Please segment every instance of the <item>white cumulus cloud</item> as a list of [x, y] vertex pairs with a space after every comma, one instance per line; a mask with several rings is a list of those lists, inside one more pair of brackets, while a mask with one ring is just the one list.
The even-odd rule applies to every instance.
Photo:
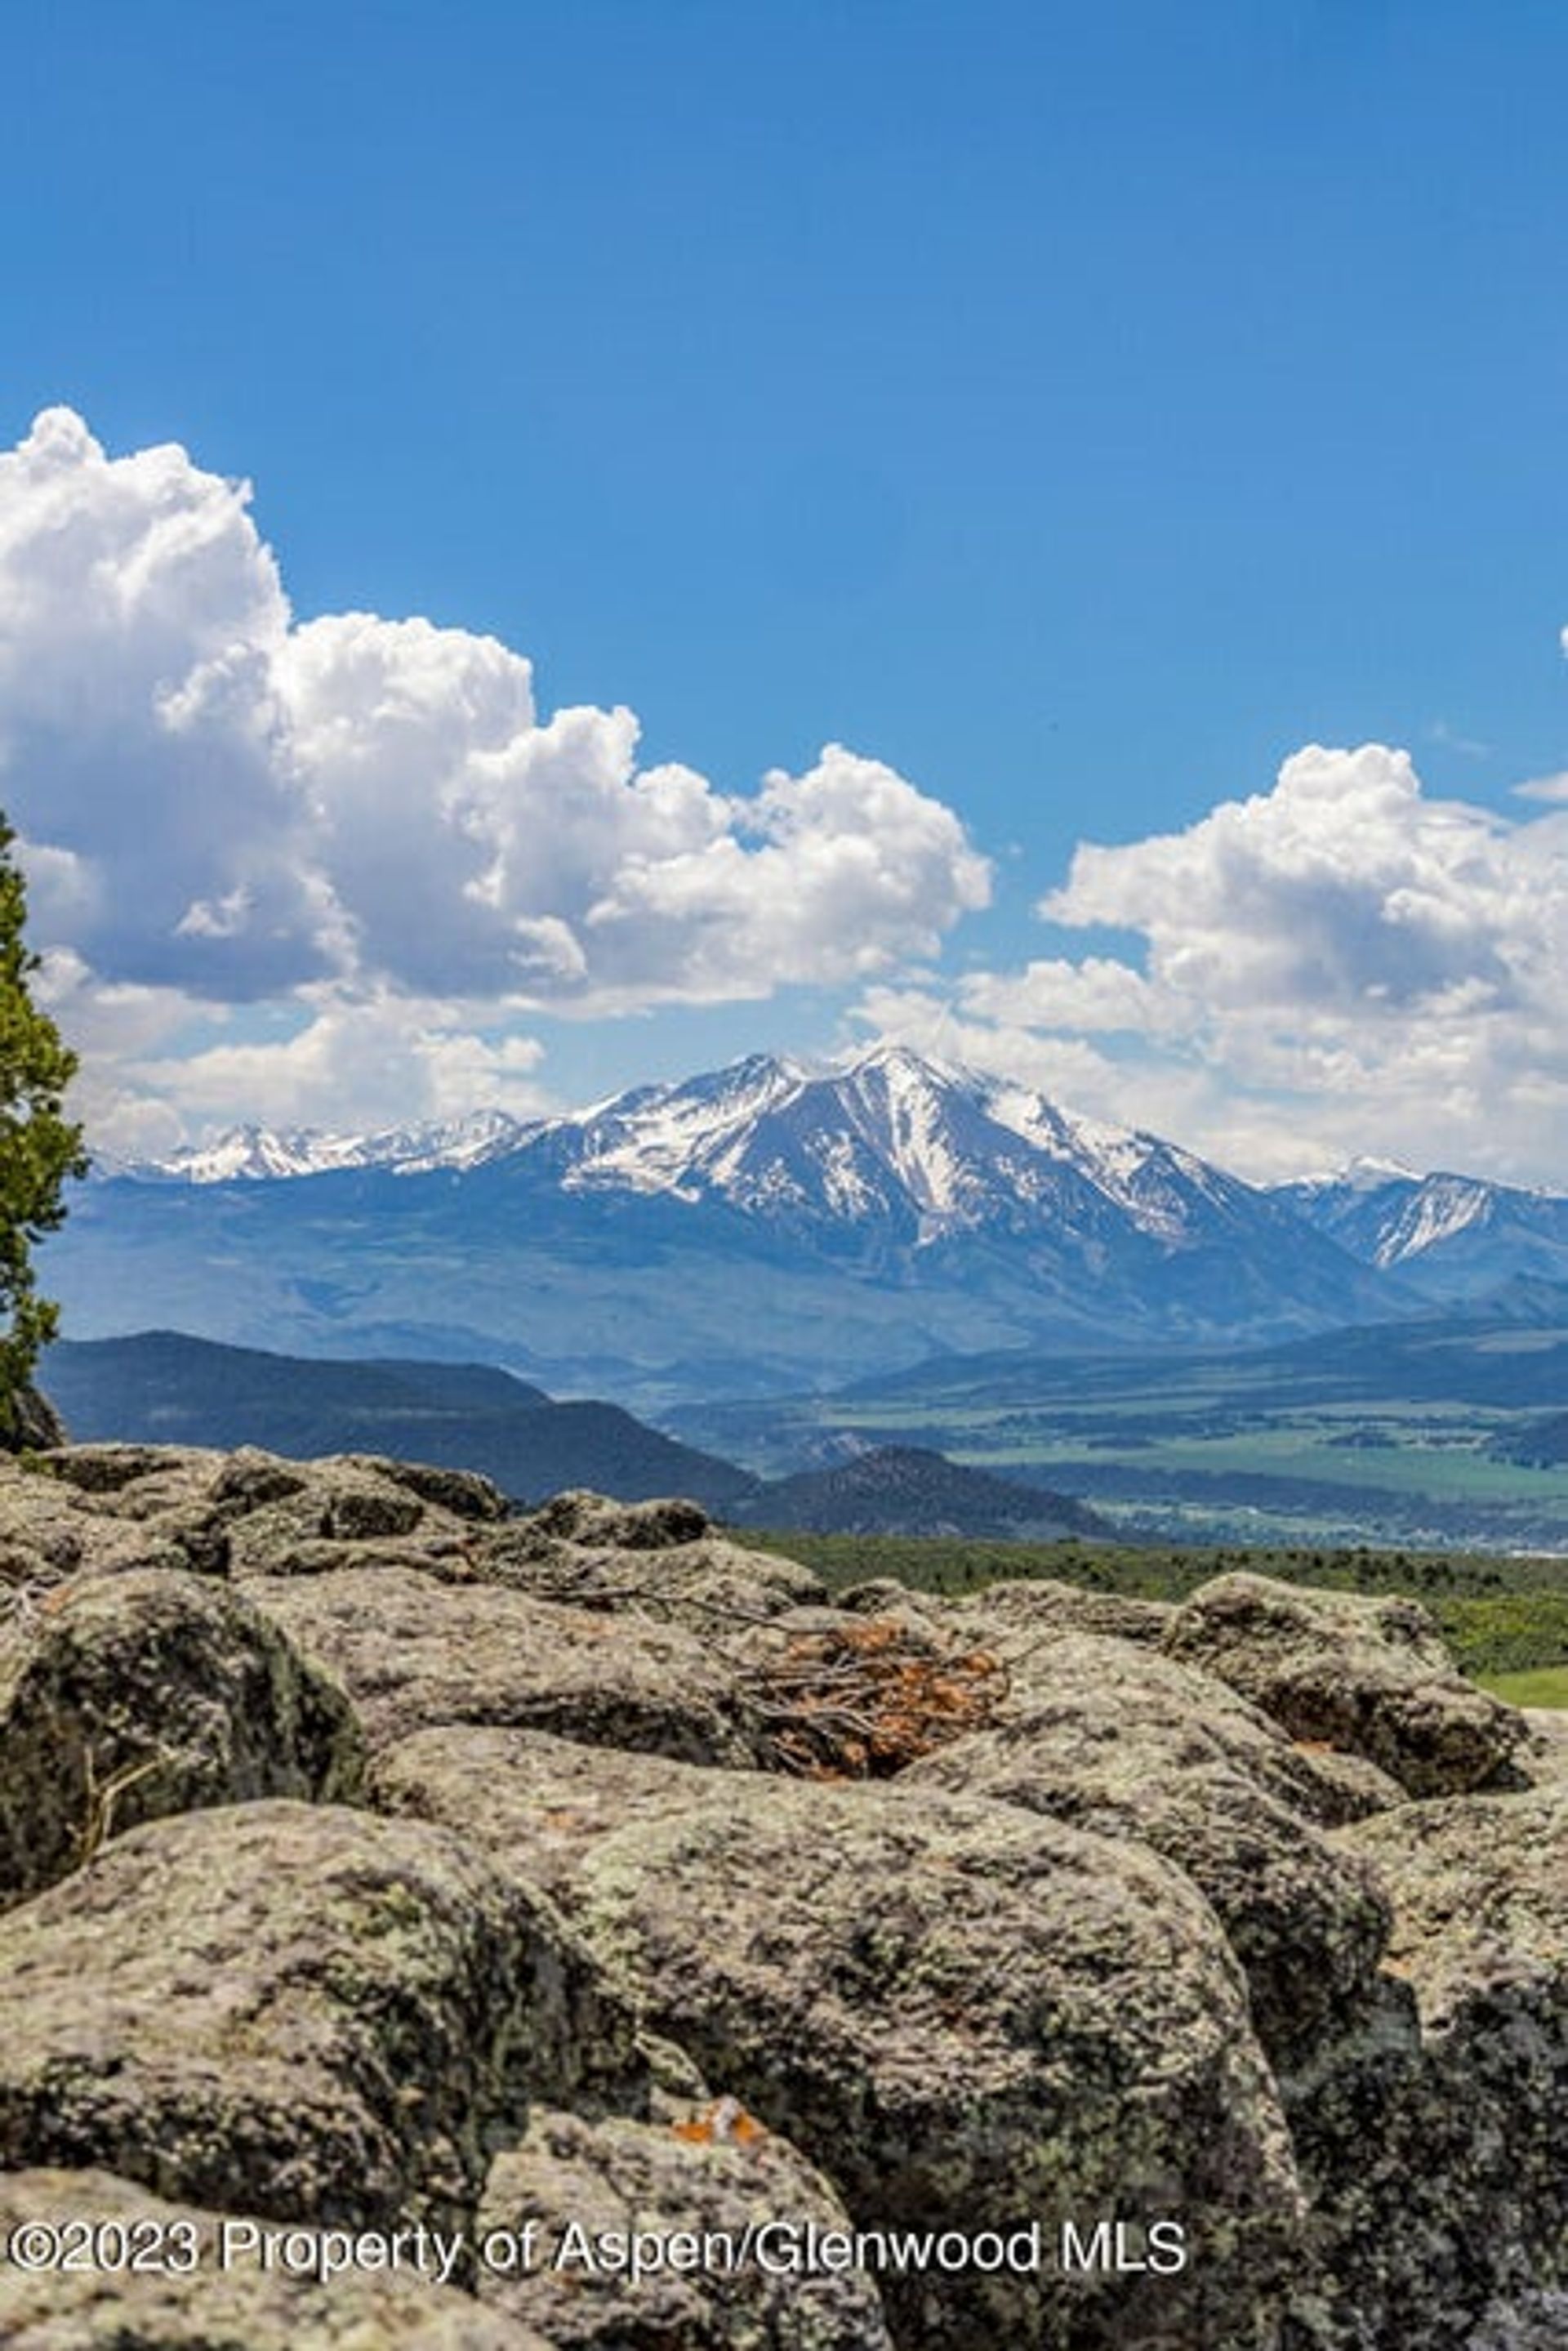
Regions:
[[[457, 1042], [541, 1009], [587, 1015], [762, 998], [792, 984], [867, 979], [930, 953], [959, 916], [987, 903], [990, 873], [953, 812], [881, 764], [830, 745], [805, 775], [769, 774], [754, 797], [729, 795], [684, 765], [639, 766], [639, 721], [627, 708], [537, 709], [530, 662], [493, 637], [359, 612], [295, 621], [275, 560], [251, 517], [249, 486], [206, 473], [173, 444], [110, 458], [71, 410], [53, 409], [0, 462], [0, 799], [21, 835], [35, 943], [71, 961], [70, 1008], [90, 1059], [132, 990], [184, 1038], [193, 1007], [297, 1006], [303, 1022], [283, 1042], [249, 1040], [138, 1063], [139, 1082], [189, 1106], [249, 1087], [253, 1113], [358, 1115], [376, 1058], [348, 1048], [348, 1037], [406, 1044], [407, 1115], [447, 1108], [460, 1081], [515, 1087], [537, 1058], [533, 1046]], [[115, 1092], [100, 1067], [87, 1073], [95, 1103]]]
[[[1189, 829], [1116, 846], [1081, 845], [1064, 884], [1041, 901], [1040, 914], [1064, 928], [1110, 928], [1142, 937], [1142, 967], [1116, 956], [1043, 959], [1016, 973], [970, 973], [943, 1003], [947, 1050], [981, 1066], [1062, 1081], [1060, 1090], [1091, 1111], [1164, 1130], [1258, 1176], [1286, 1176], [1324, 1159], [1371, 1149], [1430, 1165], [1469, 1166], [1526, 1180], [1568, 1182], [1568, 814], [1556, 810], [1521, 822], [1464, 802], [1428, 799], [1406, 753], [1371, 744], [1350, 751], [1308, 747], [1285, 762], [1272, 790], [1216, 807]], [[885, 1035], [931, 1037], [932, 994], [884, 984], [864, 999], [860, 1015]]]

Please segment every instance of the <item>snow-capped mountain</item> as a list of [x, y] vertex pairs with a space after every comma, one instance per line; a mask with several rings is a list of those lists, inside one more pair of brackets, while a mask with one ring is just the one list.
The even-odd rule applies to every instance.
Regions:
[[244, 1126], [161, 1161], [113, 1171], [139, 1180], [208, 1184], [298, 1177], [356, 1167], [409, 1175], [513, 1160], [553, 1179], [565, 1193], [663, 1194], [685, 1203], [721, 1202], [744, 1215], [788, 1226], [894, 1224], [920, 1242], [966, 1231], [1024, 1231], [1052, 1221], [1085, 1235], [1126, 1225], [1170, 1247], [1271, 1217], [1266, 1196], [1157, 1136], [1077, 1116], [1025, 1089], [888, 1046], [824, 1071], [762, 1054], [687, 1081], [635, 1088], [576, 1114], [521, 1123], [493, 1110], [457, 1122], [359, 1135]]
[[97, 1170], [100, 1176], [126, 1176], [138, 1181], [207, 1184], [304, 1176], [348, 1168], [387, 1168], [408, 1173], [471, 1166], [516, 1146], [533, 1128], [499, 1111], [487, 1109], [456, 1120], [359, 1134], [330, 1133], [314, 1129], [275, 1130], [251, 1123], [233, 1127], [205, 1144], [182, 1146], [163, 1159], [109, 1163]]
[[371, 1135], [241, 1133], [153, 1168], [78, 1188], [65, 1228], [48, 1243], [47, 1281], [78, 1338], [170, 1325], [212, 1339], [306, 1353], [448, 1353], [505, 1364], [548, 1387], [640, 1404], [830, 1384], [949, 1351], [1274, 1339], [1399, 1312], [1412, 1301], [1395, 1276], [1354, 1259], [1292, 1207], [1155, 1136], [1076, 1117], [1030, 1091], [886, 1048], [825, 1070], [758, 1056], [685, 1081], [637, 1087], [577, 1114], [518, 1123], [493, 1113], [450, 1125]]
[[621, 1096], [579, 1120], [556, 1122], [535, 1139], [560, 1164], [563, 1188], [663, 1192], [688, 1202], [718, 1201], [748, 1217], [783, 1228], [888, 1228], [919, 1245], [970, 1234], [1015, 1235], [1051, 1229], [1087, 1246], [1135, 1232], [1169, 1249], [1191, 1245], [1278, 1219], [1266, 1196], [1157, 1137], [1074, 1116], [1037, 1094], [890, 1046], [823, 1071], [759, 1056], [712, 1075]]
[[1568, 1196], [1442, 1171], [1420, 1176], [1403, 1169], [1359, 1160], [1336, 1176], [1308, 1178], [1277, 1188], [1276, 1196], [1366, 1265], [1395, 1272], [1424, 1296], [1445, 1299], [1469, 1298], [1522, 1276], [1568, 1283]]
[[[1365, 1268], [1406, 1278], [1417, 1294], [1464, 1295], [1519, 1274], [1568, 1280], [1568, 1198], [1449, 1173], [1422, 1176], [1386, 1161], [1360, 1158], [1341, 1170], [1261, 1191], [1159, 1137], [1075, 1114], [1024, 1087], [885, 1047], [825, 1069], [760, 1054], [685, 1081], [635, 1087], [577, 1113], [519, 1121], [500, 1111], [364, 1134], [244, 1126], [159, 1162], [99, 1170], [139, 1182], [206, 1186], [295, 1179], [353, 1170], [400, 1176], [504, 1169], [513, 1184], [570, 1198], [662, 1200], [690, 1208], [722, 1208], [771, 1235], [841, 1250], [857, 1236], [915, 1249], [979, 1240], [1046, 1243], [1082, 1276], [1110, 1276], [1133, 1245], [1153, 1249], [1163, 1271], [1203, 1250], [1231, 1250], [1232, 1281], [1262, 1255], [1277, 1259], [1264, 1286], [1344, 1288], [1340, 1250]], [[1310, 1234], [1335, 1246], [1314, 1254]]]

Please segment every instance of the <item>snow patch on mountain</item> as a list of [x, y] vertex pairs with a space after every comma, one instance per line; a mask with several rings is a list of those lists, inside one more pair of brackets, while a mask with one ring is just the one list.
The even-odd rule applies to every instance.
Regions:
[[1324, 1193], [1364, 1195], [1394, 1183], [1419, 1184], [1423, 1179], [1419, 1174], [1401, 1163], [1369, 1155], [1358, 1155], [1338, 1167], [1315, 1171], [1278, 1188], [1298, 1196]]
[[1420, 1176], [1382, 1162], [1359, 1159], [1334, 1176], [1308, 1178], [1278, 1188], [1276, 1196], [1364, 1264], [1417, 1280], [1426, 1295], [1464, 1296], [1521, 1276], [1568, 1281], [1568, 1196], [1441, 1171]]
[[488, 1109], [458, 1119], [361, 1135], [302, 1129], [275, 1130], [253, 1124], [234, 1127], [205, 1144], [183, 1146], [162, 1160], [99, 1164], [96, 1172], [103, 1176], [128, 1176], [137, 1180], [201, 1184], [283, 1179], [355, 1168], [378, 1168], [410, 1174], [472, 1166], [517, 1148], [539, 1123], [524, 1123], [499, 1111]]
[[619, 1188], [648, 1193], [668, 1190], [687, 1198], [726, 1186], [753, 1122], [801, 1082], [803, 1074], [791, 1062], [757, 1054], [723, 1070], [689, 1081], [639, 1088], [611, 1098], [579, 1115], [551, 1122], [550, 1133], [558, 1139], [575, 1142], [572, 1165], [563, 1180], [566, 1189]]
[[1477, 1179], [1437, 1175], [1417, 1185], [1400, 1213], [1392, 1219], [1376, 1248], [1374, 1261], [1386, 1268], [1419, 1254], [1495, 1216], [1498, 1204], [1497, 1188]]

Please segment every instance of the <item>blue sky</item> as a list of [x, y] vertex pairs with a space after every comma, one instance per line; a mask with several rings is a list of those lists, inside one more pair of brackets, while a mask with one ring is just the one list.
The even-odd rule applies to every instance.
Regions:
[[[1568, 1071], [1555, 1016], [1568, 908], [1560, 784], [1568, 759], [1561, 101], [1568, 25], [1557, 7], [1283, 0], [1278, 5], [634, 5], [200, 8], [143, 3], [8, 30], [0, 448], [56, 404], [82, 417], [108, 462], [175, 442], [202, 476], [246, 478], [296, 624], [358, 611], [497, 638], [533, 663], [534, 721], [575, 705], [636, 710], [640, 771], [679, 762], [708, 794], [659, 803], [659, 841], [620, 828], [631, 781], [594, 747], [607, 850], [554, 899], [518, 866], [582, 776], [531, 767], [525, 820], [484, 814], [494, 919], [567, 926], [551, 982], [504, 986], [475, 945], [411, 960], [385, 943], [440, 859], [414, 804], [441, 764], [495, 749], [448, 730], [356, 802], [319, 747], [364, 651], [286, 665], [291, 790], [310, 764], [331, 841], [377, 834], [341, 872], [234, 753], [167, 760], [168, 710], [143, 740], [124, 712], [89, 745], [72, 712], [71, 661], [166, 703], [174, 652], [69, 632], [60, 511], [14, 474], [11, 590], [0, 585], [0, 795], [27, 841], [38, 933], [97, 1128], [124, 1143], [247, 1111], [313, 1120], [585, 1095], [763, 1044], [810, 1050], [902, 1033], [1270, 1174], [1361, 1149], [1568, 1183]], [[127, 816], [192, 890], [161, 942], [130, 934], [146, 876], [117, 856]], [[800, 783], [763, 829], [713, 813], [777, 768]], [[615, 956], [564, 977], [590, 906], [610, 903]], [[1407, 753], [1383, 763], [1280, 768], [1312, 745]], [[279, 875], [289, 856], [311, 874], [314, 939]], [[895, 776], [909, 799], [820, 755], [831, 743]], [[97, 563], [141, 562], [121, 509]], [[909, 852], [857, 897], [854, 876], [881, 844]], [[83, 498], [120, 496], [72, 444]], [[53, 646], [65, 681], [47, 710], [33, 688]], [[204, 611], [181, 605], [188, 644], [213, 657]], [[472, 719], [453, 640], [448, 716]], [[1122, 863], [1073, 866], [1081, 842], [1119, 845]], [[754, 933], [751, 956], [711, 943], [724, 922]], [[233, 641], [275, 621], [222, 607]]]

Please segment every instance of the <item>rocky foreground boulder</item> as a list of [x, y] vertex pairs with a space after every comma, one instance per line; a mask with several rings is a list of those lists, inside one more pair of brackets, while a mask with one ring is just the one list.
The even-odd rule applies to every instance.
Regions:
[[1457, 1672], [1428, 1613], [1412, 1599], [1308, 1592], [1250, 1573], [1232, 1573], [1203, 1585], [1173, 1617], [1164, 1638], [1170, 1653], [1221, 1679], [1255, 1702], [1293, 1736], [1358, 1754], [1393, 1776], [1413, 1796], [1440, 1795], [1485, 1785], [1506, 1765], [1523, 1731], [1518, 1713], [1471, 1686]]
[[522, 1519], [483, 1478], [361, 1455], [304, 1464], [258, 1453], [95, 1445], [0, 1460], [0, 2342], [56, 2351], [1545, 2351], [1568, 2308], [1568, 1744], [1463, 1681], [1420, 1610], [1225, 1576], [1173, 1610], [1056, 1585], [1012, 1585], [950, 1604], [878, 1583], [834, 1601], [810, 1572], [737, 1545], [691, 1506], [568, 1495]]
[[13, 1607], [0, 1667], [0, 1907], [43, 1886], [90, 1858], [113, 1832], [165, 1814], [275, 1795], [352, 1802], [363, 1778], [365, 1746], [358, 1718], [337, 1683], [306, 1659], [277, 1625], [231, 1585], [179, 1570], [140, 1568], [98, 1581], [85, 1579], [55, 1586], [38, 1603]]
[[1337, 1792], [1324, 1792], [1311, 1763], [1274, 1725], [1230, 1694], [1210, 1693], [1201, 1676], [1174, 1660], [1099, 1635], [1066, 1633], [1031, 1656], [1035, 1679], [994, 1725], [943, 1745], [908, 1767], [901, 1788], [950, 1789], [982, 1796], [1162, 1855], [1207, 1897], [1248, 1978], [1251, 2025], [1271, 2058], [1279, 2061], [1339, 2030], [1369, 2001], [1389, 1931], [1389, 1908], [1376, 1871], [1334, 1847], [1316, 1822], [1334, 1813]]
[[[783, 2137], [761, 2129], [738, 2112], [728, 2132], [700, 2121], [677, 2130], [618, 2116], [593, 2124], [573, 2114], [540, 2107], [518, 2146], [495, 2158], [477, 2221], [481, 2243], [493, 2237], [525, 2242], [528, 2230], [559, 2246], [639, 2234], [652, 2244], [688, 2237], [713, 2248], [742, 2243], [745, 2232], [786, 2213], [794, 2226], [838, 2235], [851, 2224], [829, 2182]], [[546, 2327], [557, 2351], [658, 2351], [677, 2343], [686, 2351], [735, 2351], [738, 2346], [770, 2345], [781, 2351], [894, 2351], [877, 2287], [864, 2269], [826, 2269], [803, 2277], [785, 2266], [711, 2259], [702, 2265], [665, 2262], [650, 2267], [629, 2297], [620, 2276], [571, 2258], [559, 2272], [493, 2261], [480, 2278], [483, 2304]]]
[[499, 2311], [481, 2307], [462, 2290], [410, 2274], [366, 2273], [321, 2277], [306, 2265], [264, 2264], [240, 2250], [281, 2238], [251, 2217], [172, 2203], [104, 2170], [42, 2168], [0, 2173], [0, 2244], [26, 2243], [28, 2230], [60, 2231], [85, 2257], [31, 2272], [13, 2256], [0, 2266], [0, 2324], [7, 2351], [269, 2351], [299, 2345], [310, 2351], [554, 2351], [547, 2340]]
[[[385, 1759], [383, 1800], [449, 1821], [481, 1772], [491, 1792], [484, 1833], [497, 1858], [515, 1868], [541, 1809], [556, 1811], [556, 1853], [539, 1866], [584, 1938], [663, 2035], [679, 2039], [704, 2072], [830, 2173], [857, 2222], [1005, 2234], [1023, 2218], [1115, 2213], [1140, 2231], [1179, 2210], [1196, 2247], [1190, 2291], [1158, 2277], [1119, 2281], [1115, 2318], [1129, 2342], [1189, 2342], [1200, 2319], [1218, 2339], [1243, 2339], [1260, 2284], [1284, 2279], [1295, 2256], [1299, 2204], [1283, 2123], [1249, 2021], [1245, 1988], [1213, 1915], [1187, 1879], [1134, 1842], [1116, 1845], [1004, 1806], [908, 1788], [829, 1785], [621, 1758], [614, 1804], [591, 1813], [571, 1804], [576, 1760], [524, 1734], [427, 1734]], [[1020, 2281], [967, 2274], [883, 2282], [898, 2340], [938, 2346], [1104, 2339], [1103, 2281], [1054, 2274]]]
[[181, 2200], [349, 2229], [389, 2229], [402, 2220], [461, 2230], [482, 2188], [490, 2150], [524, 2126], [530, 2096], [635, 2099], [643, 2078], [632, 2018], [546, 1900], [442, 1830], [342, 1807], [264, 1801], [151, 1823], [110, 1842], [90, 1865], [0, 1919], [0, 2164], [99, 2164]]

